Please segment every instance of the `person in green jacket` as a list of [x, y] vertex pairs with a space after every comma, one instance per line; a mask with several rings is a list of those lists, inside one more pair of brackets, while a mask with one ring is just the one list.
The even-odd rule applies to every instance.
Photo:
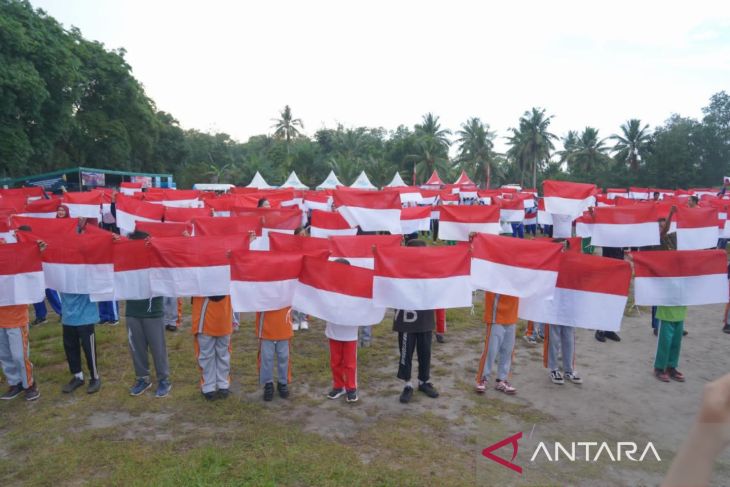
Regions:
[[671, 379], [680, 382], [684, 382], [685, 378], [683, 374], [677, 370], [683, 333], [684, 319], [685, 321], [687, 306], [658, 306], [655, 317], [659, 322], [659, 328], [657, 350], [654, 366], [656, 378], [663, 382], [669, 382]]

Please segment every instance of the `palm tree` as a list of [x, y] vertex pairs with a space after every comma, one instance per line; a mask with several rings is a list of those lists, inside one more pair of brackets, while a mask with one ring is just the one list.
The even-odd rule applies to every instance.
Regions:
[[486, 183], [486, 188], [490, 188], [492, 170], [495, 163], [492, 150], [495, 134], [489, 130], [489, 125], [483, 123], [478, 117], [472, 117], [463, 124], [461, 130], [457, 131], [459, 147], [459, 155], [458, 160], [462, 169], [466, 170], [468, 168], [474, 175], [474, 179], [477, 184]]
[[571, 172], [575, 172], [590, 176], [594, 175], [596, 169], [602, 163], [607, 163], [609, 160], [607, 153], [609, 149], [605, 144], [605, 139], [600, 139], [598, 135], [598, 130], [587, 126], [577, 139], [567, 160], [568, 165]]
[[646, 151], [651, 137], [647, 132], [649, 125], [645, 124], [642, 128], [640, 119], [630, 119], [620, 127], [622, 135], [613, 134], [610, 138], [616, 140], [616, 143], [612, 150], [616, 151], [615, 158], [623, 162], [627, 162], [632, 172], [638, 171], [639, 160]]
[[208, 165], [207, 175], [211, 176], [211, 182], [216, 184], [220, 182], [224, 175], [233, 170], [234, 164], [229, 163], [222, 166], [218, 166], [214, 164]]
[[280, 118], [272, 120], [276, 123], [271, 127], [275, 129], [274, 137], [286, 140], [287, 156], [289, 153], [289, 144], [291, 139], [301, 136], [300, 132], [297, 128], [303, 129], [304, 128], [302, 120], [292, 118], [292, 113], [289, 105], [286, 105], [280, 113]]
[[553, 116], [546, 116], [545, 109], [540, 109], [533, 107], [530, 111], [526, 111], [519, 120], [519, 129], [511, 129], [513, 135], [508, 140], [508, 144], [511, 145], [511, 153], [518, 163], [523, 165], [523, 170], [531, 166], [533, 175], [533, 187], [537, 187], [537, 172], [539, 164], [545, 164], [550, 158], [551, 151], [555, 149], [552, 140], [557, 140], [557, 136], [547, 131]]
[[438, 117], [429, 112], [423, 116], [421, 124], [415, 124], [416, 145], [417, 153], [406, 156], [406, 160], [413, 161], [414, 166], [414, 171], [424, 180], [429, 177], [433, 170], [440, 169], [444, 172], [450, 170], [449, 166], [448, 151], [450, 143], [448, 136], [451, 135], [451, 131], [441, 128]]
[[564, 164], [568, 165], [570, 160], [572, 160], [573, 156], [577, 149], [579, 136], [578, 132], [571, 130], [562, 140], [563, 146], [563, 150], [557, 152], [560, 157], [560, 163], [561, 167]]

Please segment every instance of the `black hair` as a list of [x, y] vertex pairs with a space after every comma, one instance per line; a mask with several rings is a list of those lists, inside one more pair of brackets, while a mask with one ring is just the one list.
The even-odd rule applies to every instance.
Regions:
[[129, 239], [134, 240], [143, 240], [149, 237], [150, 235], [146, 232], [138, 230], [133, 231], [128, 237]]
[[334, 260], [334, 262], [347, 265], [351, 265], [349, 261], [346, 259], [342, 258], [338, 258]]
[[257, 203], [257, 206], [258, 208], [263, 207], [263, 204], [268, 201], [267, 198], [260, 198]]
[[221, 295], [217, 296], [210, 296], [209, 298], [211, 301], [218, 302], [222, 300], [227, 296], [224, 295]]
[[425, 247], [427, 246], [426, 242], [420, 239], [413, 239], [408, 241], [406, 245], [410, 247]]
[[20, 225], [17, 230], [22, 231], [31, 232], [32, 230], [32, 228], [28, 225]]

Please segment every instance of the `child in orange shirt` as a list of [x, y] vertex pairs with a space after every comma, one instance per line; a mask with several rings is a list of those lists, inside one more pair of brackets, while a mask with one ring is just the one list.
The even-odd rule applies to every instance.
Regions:
[[291, 369], [289, 357], [289, 348], [290, 340], [293, 336], [291, 316], [291, 307], [287, 307], [277, 310], [260, 312], [256, 313], [256, 332], [259, 339], [258, 364], [260, 382], [264, 387], [263, 401], [272, 401], [274, 393], [274, 362], [275, 356], [277, 363], [277, 389], [280, 397], [286, 399], [289, 395], [288, 384], [291, 380]]
[[195, 341], [195, 351], [201, 373], [201, 391], [206, 400], [211, 400], [218, 398], [225, 399], [230, 395], [230, 367], [231, 335], [233, 331], [233, 314], [230, 296], [215, 296], [211, 297], [192, 297], [192, 330]]
[[488, 379], [495, 361], [498, 360], [498, 368], [495, 389], [510, 395], [515, 394], [516, 390], [508, 381], [510, 373], [512, 356], [514, 349], [519, 300], [517, 297], [489, 292], [485, 292], [485, 309], [484, 318], [486, 326], [486, 333], [484, 349], [479, 364], [476, 380], [476, 392], [481, 393], [485, 392]]
[[26, 400], [31, 401], [37, 399], [40, 395], [33, 376], [33, 366], [29, 359], [29, 336], [28, 332], [29, 314], [27, 305], [0, 306], [0, 365], [10, 386], [7, 392], [0, 397], [0, 399], [9, 400], [14, 398], [24, 391]]

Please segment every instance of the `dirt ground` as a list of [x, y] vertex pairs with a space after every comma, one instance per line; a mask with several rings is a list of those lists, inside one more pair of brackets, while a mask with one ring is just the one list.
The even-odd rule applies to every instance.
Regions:
[[[576, 367], [584, 379], [583, 385], [553, 385], [542, 365], [542, 345], [531, 346], [518, 337], [511, 379], [519, 394], [510, 398], [490, 388], [483, 396], [472, 391], [483, 338], [480, 303], [472, 310], [449, 310], [447, 344], [433, 344], [432, 379], [442, 396], [433, 400], [417, 392], [408, 406], [397, 402], [402, 385], [396, 378], [397, 348], [389, 317], [375, 329], [373, 346], [359, 351], [360, 402], [353, 405], [324, 398], [329, 386], [328, 358], [322, 323], [313, 322], [311, 330], [295, 334], [292, 355], [294, 374], [291, 399], [264, 403], [255, 377], [256, 346], [250, 329], [252, 316], [245, 316], [241, 331], [234, 335], [233, 396], [226, 404], [206, 404], [199, 396], [190, 335], [185, 330], [169, 336], [174, 388], [171, 397], [161, 401], [150, 397], [130, 398], [125, 390], [134, 378], [125, 346], [125, 326], [99, 328], [104, 388], [96, 397], [62, 395], [58, 390], [67, 379], [58, 329], [39, 327], [32, 330], [33, 355], [43, 395], [35, 405], [17, 401], [0, 405], [0, 480], [7, 485], [77, 485], [87, 477], [62, 477], [49, 468], [48, 474], [38, 474], [75, 446], [100, 449], [98, 461], [110, 464], [106, 472], [95, 473], [91, 483], [124, 485], [139, 462], [158, 462], [157, 454], [198, 455], [198, 450], [213, 449], [210, 457], [225, 453], [226, 463], [208, 473], [209, 463], [188, 465], [188, 474], [170, 483], [152, 475], [133, 478], [136, 485], [346, 485], [657, 485], [691, 424], [705, 383], [728, 372], [730, 336], [720, 332], [722, 305], [690, 308], [686, 324], [690, 334], [683, 340], [680, 367], [688, 379], [686, 383], [659, 383], [651, 373], [656, 340], [650, 330], [648, 310], [634, 310], [623, 321], [620, 342], [597, 343], [591, 330], [578, 330]], [[583, 442], [636, 442], [641, 449], [651, 440], [661, 458], [659, 463], [651, 455], [643, 462], [612, 462], [605, 454], [598, 462], [529, 460], [538, 441]], [[481, 456], [482, 449], [517, 432], [524, 432], [514, 463], [524, 468], [521, 475]], [[259, 451], [274, 436], [291, 450], [281, 470], [271, 469], [276, 462]], [[715, 485], [726, 485], [730, 479], [730, 456], [726, 453], [717, 464]], [[333, 461], [328, 452], [342, 456], [343, 478], [325, 466]], [[38, 441], [30, 441], [23, 428], [35, 426]], [[494, 453], [509, 460], [512, 449], [508, 446]], [[272, 421], [286, 428], [284, 433], [272, 427]], [[141, 457], [127, 458], [135, 449]]]

